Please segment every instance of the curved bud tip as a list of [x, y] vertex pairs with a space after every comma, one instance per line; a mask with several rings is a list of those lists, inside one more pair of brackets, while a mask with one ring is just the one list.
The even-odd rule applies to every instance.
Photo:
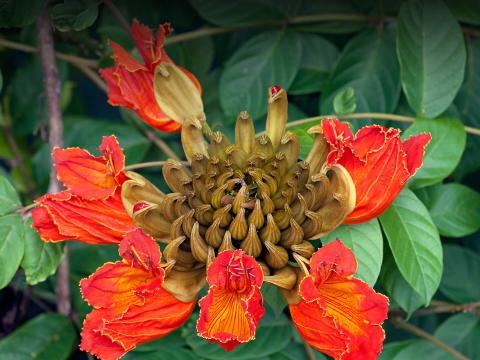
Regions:
[[150, 206], [148, 203], [144, 202], [137, 202], [133, 207], [133, 213], [137, 213], [137, 212], [146, 208]]
[[275, 85], [270, 88], [270, 95], [271, 97], [275, 97], [282, 89], [282, 87], [278, 85]]

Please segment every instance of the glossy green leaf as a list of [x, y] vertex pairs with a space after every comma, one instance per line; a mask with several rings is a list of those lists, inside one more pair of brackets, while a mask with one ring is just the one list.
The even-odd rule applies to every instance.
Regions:
[[444, 245], [444, 271], [440, 287], [441, 292], [456, 303], [462, 303], [475, 302], [480, 300], [480, 287], [475, 285], [480, 283], [480, 255], [466, 248], [455, 245]]
[[[454, 104], [462, 121], [466, 125], [471, 126], [476, 128], [480, 128], [480, 114], [478, 110], [480, 107], [480, 73], [478, 70], [480, 66], [480, 39], [476, 38], [471, 38], [467, 43], [467, 64], [464, 82], [454, 101]], [[480, 169], [480, 161], [478, 161], [478, 155], [480, 152], [480, 138], [477, 136], [469, 136], [467, 139], [467, 144], [461, 161], [454, 173], [462, 177]], [[458, 4], [463, 2], [456, 1]]]
[[384, 345], [381, 353], [378, 358], [378, 360], [395, 360], [397, 354], [407, 347], [412, 344], [413, 340], [406, 340], [404, 341], [400, 341], [388, 343]]
[[394, 258], [400, 272], [409, 285], [420, 295], [427, 305], [436, 291], [440, 282], [443, 267], [442, 260], [442, 250], [438, 231], [424, 205], [410, 189], [404, 189], [388, 209], [380, 217], [380, 222], [385, 233]]
[[428, 209], [435, 224], [438, 228], [441, 235], [451, 237], [462, 237], [473, 233], [480, 229], [480, 194], [472, 189], [464, 185], [455, 183], [448, 183], [420, 189], [417, 194]]
[[301, 45], [298, 39], [294, 34], [287, 31], [268, 31], [252, 38], [236, 51], [226, 64], [226, 68], [220, 78], [220, 100], [226, 115], [237, 116], [240, 111], [247, 110], [255, 120], [265, 114], [267, 110], [268, 88], [273, 85], [278, 85], [288, 90], [296, 75], [300, 65], [301, 55]]
[[264, 302], [271, 308], [276, 317], [279, 317], [287, 306], [288, 305], [284, 297], [280, 291], [278, 287], [268, 283], [264, 283], [261, 288], [261, 292], [263, 297]]
[[289, 94], [294, 95], [299, 95], [313, 93], [321, 91], [327, 82], [329, 75], [339, 55], [337, 48], [329, 41], [320, 36], [314, 34], [298, 33], [296, 35], [299, 39], [302, 46], [302, 51], [300, 68], [292, 84], [289, 89]]
[[12, 212], [21, 207], [21, 203], [18, 195], [15, 189], [8, 180], [4, 177], [0, 175], [0, 216]]
[[278, 19], [279, 20], [283, 18], [282, 12], [262, 2], [251, 0], [224, 1], [220, 0], [190, 0], [191, 4], [204, 19], [216, 25], [226, 26], [229, 27], [237, 25]]
[[0, 217], [0, 289], [5, 287], [12, 279], [21, 263], [24, 252], [24, 239], [22, 217], [18, 214], [12, 214]]
[[196, 355], [200, 357], [215, 360], [247, 360], [265, 357], [280, 351], [287, 346], [290, 341], [292, 334], [292, 327], [290, 322], [284, 315], [277, 318], [268, 318], [267, 314], [265, 317], [260, 320], [259, 326], [256, 331], [255, 340], [240, 346], [239, 346], [227, 354], [218, 344], [212, 344], [197, 335], [196, 330], [196, 319], [192, 319], [184, 329], [187, 343], [193, 350]]
[[322, 114], [330, 114], [334, 111], [333, 100], [338, 93], [349, 87], [354, 88], [358, 112], [393, 112], [397, 104], [400, 95], [399, 68], [395, 52], [395, 34], [392, 29], [386, 28], [385, 29], [364, 31], [349, 41], [343, 50], [322, 95], [320, 109]]
[[440, 0], [423, 1], [419, 0], [409, 0], [403, 4], [399, 12], [397, 36], [397, 49], [401, 72], [401, 83], [409, 104], [418, 116], [432, 118], [441, 114], [452, 102], [460, 87], [463, 80], [466, 58], [466, 52], [461, 28], [445, 4]]
[[54, 274], [63, 257], [63, 246], [59, 243], [48, 243], [41, 240], [36, 230], [32, 228], [32, 220], [30, 217], [24, 224], [24, 232], [25, 250], [21, 265], [26, 275], [26, 282], [31, 285], [34, 285], [45, 280], [50, 276]]
[[51, 19], [55, 27], [60, 31], [79, 31], [90, 27], [95, 21], [97, 19], [98, 13], [99, 0], [64, 0], [64, 1], [53, 6], [50, 12]]
[[350, 114], [354, 112], [356, 108], [356, 101], [355, 92], [353, 88], [349, 87], [336, 94], [333, 101], [334, 113], [342, 115], [346, 115]]
[[47, 313], [38, 316], [24, 324], [4, 339], [0, 341], [0, 352], [2, 360], [29, 360], [33, 359], [40, 360], [67, 360], [75, 345], [76, 337], [76, 332], [74, 327], [69, 318], [56, 313]]
[[[461, 348], [465, 341], [470, 341], [470, 335], [474, 329], [479, 325], [479, 319], [472, 314], [456, 314], [442, 323], [435, 332], [434, 336], [451, 347], [457, 348]], [[432, 343], [426, 340], [422, 340], [413, 343], [400, 351], [393, 359], [397, 360], [424, 359], [435, 360], [449, 360], [454, 359], [451, 354]]]
[[396, 304], [402, 308], [409, 316], [416, 310], [422, 306], [426, 305], [426, 301], [406, 282], [399, 270], [391, 253], [390, 249], [386, 249], [382, 266], [380, 277], [380, 281], [387, 294], [390, 299], [392, 304]]
[[316, 124], [312, 123], [291, 128], [288, 130], [296, 134], [299, 140], [300, 144], [300, 149], [299, 158], [301, 159], [305, 159], [310, 151], [311, 148], [313, 144], [313, 141], [314, 137], [306, 131], [310, 128]]
[[34, 22], [45, 6], [46, 0], [38, 0], [34, 1], [28, 0], [3, 0], [0, 4], [0, 28], [9, 27], [20, 27], [28, 25]]
[[480, 25], [480, 3], [476, 0], [443, 0], [453, 14], [459, 21], [467, 23], [474, 25]]
[[411, 188], [418, 188], [434, 184], [439, 182], [451, 174], [458, 164], [465, 148], [466, 140], [466, 134], [463, 125], [459, 119], [455, 118], [440, 118], [436, 119], [417, 119], [402, 135], [402, 139], [407, 139], [412, 135], [427, 132], [431, 134], [432, 138], [426, 148], [422, 167], [417, 172], [413, 178], [408, 183]]
[[325, 245], [338, 238], [348, 247], [354, 252], [358, 265], [356, 276], [365, 281], [373, 287], [379, 275], [383, 257], [383, 241], [381, 229], [377, 219], [374, 219], [366, 223], [351, 225], [342, 225], [322, 239], [322, 243]]

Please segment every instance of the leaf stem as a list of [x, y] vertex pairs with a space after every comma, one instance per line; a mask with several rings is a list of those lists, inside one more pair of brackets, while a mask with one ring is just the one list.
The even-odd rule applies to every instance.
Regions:
[[[337, 115], [333, 114], [329, 115], [323, 115], [301, 119], [286, 123], [286, 128], [296, 127], [304, 124], [312, 122], [330, 118], [351, 119], [368, 119], [387, 120], [391, 120], [401, 122], [409, 123], [413, 123], [417, 120], [413, 117], [410, 117], [401, 115], [385, 113], [369, 112], [363, 113], [354, 113], [347, 115]], [[480, 129], [467, 126], [463, 126], [466, 132], [480, 137]]]
[[111, 0], [103, 0], [104, 4], [108, 7], [110, 11], [120, 25], [126, 30], [129, 35], [130, 33], [130, 27], [129, 23], [120, 11], [116, 6]]
[[304, 342], [304, 347], [306, 352], [307, 358], [309, 360], [316, 360], [316, 358], [311, 346], [305, 341]]
[[429, 341], [438, 347], [452, 355], [455, 358], [459, 360], [468, 360], [468, 358], [450, 346], [439, 339], [433, 336], [427, 332], [410, 323], [409, 323], [400, 316], [395, 316], [391, 318], [392, 323], [397, 327]]
[[[46, 7], [37, 20], [37, 36], [39, 47], [39, 54], [41, 59], [44, 85], [47, 101], [47, 106], [49, 121], [49, 143], [51, 148], [56, 146], [63, 147], [63, 124], [60, 101], [61, 84], [55, 57], [54, 43], [51, 24]], [[64, 246], [64, 257], [58, 269], [57, 276], [57, 282], [56, 297], [58, 311], [63, 314], [69, 315], [71, 311], [69, 278], [69, 267], [68, 246]], [[61, 185], [57, 179], [55, 168], [52, 167], [50, 175], [50, 182], [48, 192], [52, 193], [56, 193], [60, 191]]]

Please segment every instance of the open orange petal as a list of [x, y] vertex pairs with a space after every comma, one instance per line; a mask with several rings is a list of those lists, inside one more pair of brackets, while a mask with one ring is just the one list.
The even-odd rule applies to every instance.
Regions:
[[40, 206], [32, 211], [33, 226], [39, 233], [41, 238], [45, 241], [57, 242], [67, 240], [76, 240], [93, 244], [118, 244], [125, 234], [135, 229], [133, 221], [124, 208], [120, 196], [120, 189], [117, 189], [114, 195], [104, 200], [86, 200], [67, 191], [56, 194], [47, 194], [35, 200]]
[[131, 33], [139, 52], [144, 60], [147, 67], [151, 69], [160, 61], [171, 61], [164, 49], [164, 43], [166, 38], [172, 30], [170, 24], [159, 24], [155, 38], [150, 28], [138, 22], [138, 20], [134, 19], [131, 28]]
[[263, 301], [259, 289], [263, 281], [263, 273], [260, 267], [252, 257], [247, 255], [241, 250], [221, 252], [208, 269], [207, 280], [210, 286], [208, 294], [200, 300], [200, 314], [197, 324], [197, 330], [199, 335], [212, 342], [218, 342], [225, 350], [230, 351], [240, 344], [254, 339], [257, 325], [264, 314]]
[[378, 216], [385, 211], [404, 187], [409, 179], [422, 164], [422, 159], [424, 155], [424, 150], [431, 138], [429, 134], [414, 136], [402, 143], [399, 130], [376, 125], [366, 126], [359, 130], [353, 139], [347, 129], [347, 125], [337, 120], [327, 120], [322, 122], [322, 128], [326, 139], [330, 146], [330, 152], [327, 161], [329, 165], [338, 163], [344, 166], [352, 177], [356, 191], [356, 206], [353, 212], [347, 216], [345, 223], [350, 224], [366, 222]]
[[357, 264], [352, 252], [339, 241], [335, 240], [317, 251], [311, 259], [310, 268], [310, 275], [303, 279], [299, 288], [299, 292], [303, 299], [299, 304], [290, 306], [292, 313], [292, 318], [299, 332], [309, 344], [321, 351], [337, 359], [376, 359], [382, 348], [384, 333], [381, 325], [387, 316], [388, 308], [388, 298], [381, 294], [377, 293], [364, 282], [353, 277]]
[[99, 148], [103, 156], [96, 157], [84, 149], [74, 148], [61, 149], [57, 147], [53, 151], [54, 165], [57, 171], [58, 179], [74, 194], [88, 200], [99, 199], [104, 199], [113, 194], [119, 185], [119, 176], [123, 173], [124, 167], [124, 156], [123, 152], [114, 136], [103, 137], [102, 143]]
[[180, 301], [162, 287], [165, 273], [160, 266], [161, 251], [158, 245], [152, 237], [144, 234], [142, 230], [136, 229], [125, 236], [120, 244], [119, 252], [124, 261], [105, 264], [87, 279], [83, 279], [80, 283], [82, 294], [89, 304], [95, 308], [85, 319], [80, 347], [103, 360], [115, 360], [140, 344], [164, 336], [179, 327], [187, 320], [194, 308], [195, 302], [184, 302]]

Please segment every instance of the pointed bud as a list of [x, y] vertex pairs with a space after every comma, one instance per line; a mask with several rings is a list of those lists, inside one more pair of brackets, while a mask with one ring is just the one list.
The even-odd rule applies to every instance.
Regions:
[[309, 271], [307, 265], [310, 263], [309, 260], [298, 254], [294, 252], [293, 251], [292, 255], [295, 260], [299, 266], [302, 271], [305, 277], [309, 275]]
[[195, 208], [195, 218], [200, 224], [205, 225], [209, 225], [213, 221], [213, 217], [214, 213], [210, 204], [205, 204]]
[[271, 213], [275, 210], [275, 206], [271, 198], [265, 193], [260, 193], [260, 195], [262, 206], [262, 210], [264, 215], [270, 214]]
[[239, 115], [236, 122], [235, 131], [235, 145], [239, 148], [243, 150], [245, 154], [250, 155], [253, 151], [255, 139], [255, 131], [253, 121], [247, 112], [243, 110]]
[[259, 256], [261, 254], [262, 248], [262, 244], [258, 236], [255, 226], [252, 224], [250, 224], [247, 235], [243, 241], [241, 242], [240, 247], [243, 250], [249, 255], [255, 257]]
[[186, 235], [183, 231], [183, 229], [182, 224], [185, 217], [185, 215], [183, 215], [175, 220], [171, 225], [170, 230], [170, 238], [173, 239]]
[[178, 217], [176, 211], [175, 205], [176, 201], [182, 198], [184, 198], [184, 196], [178, 193], [168, 193], [164, 198], [159, 207], [160, 210], [166, 219], [171, 222], [175, 221]]
[[300, 143], [298, 139], [297, 135], [291, 132], [286, 132], [281, 139], [279, 147], [277, 151], [286, 155], [287, 165], [288, 169], [292, 167], [297, 163], [300, 151]]
[[240, 208], [240, 209], [233, 221], [230, 223], [229, 230], [231, 234], [233, 239], [238, 240], [243, 240], [247, 234], [248, 228], [247, 223], [245, 217], [245, 210], [244, 208]]
[[308, 209], [308, 206], [305, 199], [301, 194], [297, 194], [298, 199], [292, 204], [291, 209], [291, 213], [296, 222], [302, 224], [305, 219], [305, 211], [309, 210]]
[[129, 171], [125, 173], [128, 179], [122, 185], [121, 198], [126, 211], [131, 217], [133, 214], [133, 209], [134, 205], [140, 202], [146, 202], [154, 204], [159, 204], [165, 196], [165, 194], [157, 188], [149, 181], [141, 175], [134, 172]]
[[265, 276], [266, 276], [270, 275], [270, 269], [267, 265], [267, 264], [261, 261], [257, 261], [257, 263], [261, 268], [264, 275]]
[[312, 200], [310, 206], [309, 205], [310, 210], [315, 211], [321, 206], [325, 203], [329, 201], [329, 197], [331, 198], [332, 195], [330, 181], [326, 174], [319, 173], [311, 177], [311, 186], [313, 186], [311, 191], [314, 192], [314, 196], [312, 196]]
[[232, 217], [230, 213], [232, 206], [231, 204], [228, 204], [215, 211], [213, 215], [213, 220], [220, 219], [220, 224], [219, 222], [220, 227], [225, 227], [229, 225], [231, 223]]
[[297, 276], [295, 270], [290, 267], [291, 266], [287, 266], [274, 272], [274, 274], [269, 276], [264, 276], [264, 281], [272, 284], [280, 288], [289, 290], [293, 288], [297, 282]]
[[177, 299], [184, 302], [191, 302], [196, 300], [199, 292], [204, 286], [206, 282], [205, 268], [201, 268], [189, 271], [178, 271], [174, 268], [168, 275], [165, 279], [162, 287], [175, 297]]
[[142, 228], [145, 232], [149, 234], [158, 240], [164, 242], [168, 242], [172, 239], [169, 235], [172, 224], [164, 217], [156, 204], [150, 204], [146, 207], [143, 207], [135, 212], [132, 217], [134, 222], [135, 226]]
[[179, 246], [184, 242], [186, 238], [184, 235], [173, 240], [164, 248], [163, 252], [163, 256], [166, 260], [167, 262], [174, 261], [177, 257], [179, 249]]
[[235, 145], [230, 145], [226, 148], [225, 153], [226, 155], [228, 160], [232, 162], [236, 168], [241, 169], [243, 170], [247, 165], [247, 157], [248, 157], [246, 153]]
[[261, 238], [263, 242], [270, 242], [274, 244], [278, 243], [280, 240], [281, 235], [280, 230], [271, 214], [267, 214], [267, 223], [264, 228], [260, 231], [260, 238]]
[[208, 228], [205, 235], [205, 239], [207, 243], [215, 248], [218, 248], [222, 242], [223, 237], [225, 232], [225, 230], [220, 227], [221, 218], [218, 218], [214, 220], [214, 221]]
[[218, 250], [220, 254], [220, 252], [228, 250], [234, 250], [236, 249], [233, 244], [232, 241], [231, 235], [229, 231], [225, 231], [225, 233], [221, 244]]
[[288, 116], [288, 104], [286, 92], [280, 86], [274, 86], [269, 89], [268, 110], [265, 133], [271, 140], [274, 150], [276, 150], [283, 136]]
[[248, 195], [248, 189], [246, 184], [244, 184], [237, 193], [233, 201], [232, 205], [232, 209], [235, 215], [236, 214], [237, 214], [240, 209], [245, 202], [246, 202]]
[[307, 241], [303, 241], [303, 242], [299, 244], [295, 244], [291, 246], [291, 250], [300, 255], [306, 258], [310, 258], [311, 257], [315, 250], [315, 249], [311, 242]]
[[195, 222], [193, 216], [196, 210], [192, 209], [187, 213], [185, 214], [182, 223], [182, 229], [185, 234], [188, 234], [191, 230]]
[[215, 259], [215, 250], [211, 247], [209, 246], [207, 251], [207, 255], [206, 268], [208, 269]]
[[261, 207], [261, 203], [259, 199], [255, 199], [255, 202], [253, 211], [249, 214], [248, 219], [248, 224], [252, 224], [254, 225], [256, 229], [260, 229], [263, 226], [264, 222], [264, 216]]
[[225, 183], [225, 184], [221, 186], [214, 190], [211, 196], [210, 202], [214, 209], [219, 209], [222, 205], [222, 199], [226, 192], [228, 187], [228, 183]]
[[222, 132], [218, 131], [217, 131], [212, 134], [212, 136], [210, 140], [211, 152], [212, 156], [214, 156], [218, 158], [218, 159], [222, 161], [226, 159], [226, 155], [225, 153], [228, 146], [230, 146], [230, 143], [228, 139]]
[[264, 242], [268, 252], [265, 257], [265, 261], [270, 267], [274, 269], [278, 269], [282, 268], [287, 265], [288, 261], [288, 253], [283, 247], [275, 245], [268, 241]]
[[187, 159], [191, 162], [195, 154], [200, 154], [207, 158], [208, 158], [208, 146], [204, 138], [202, 128], [202, 122], [195, 118], [187, 118], [182, 126], [181, 135], [181, 139], [185, 155], [186, 155]]
[[223, 186], [233, 175], [235, 173], [232, 171], [228, 171], [221, 173], [218, 177], [216, 181], [216, 186], [219, 187]]
[[208, 247], [204, 240], [201, 236], [199, 232], [199, 224], [200, 223], [196, 222], [193, 227], [191, 232], [190, 241], [191, 252], [194, 258], [198, 261], [202, 263], [206, 263], [207, 259], [208, 251]]
[[306, 211], [305, 214], [307, 218], [303, 224], [302, 223], [302, 228], [304, 232], [304, 235], [306, 240], [313, 239], [322, 231], [322, 218], [318, 213], [311, 211]]
[[316, 125], [308, 130], [308, 134], [314, 134], [315, 136], [313, 144], [307, 157], [305, 161], [309, 163], [310, 167], [310, 174], [314, 175], [321, 172], [322, 168], [326, 161], [330, 148], [329, 144], [328, 144], [323, 135], [322, 125]]
[[288, 248], [295, 244], [298, 244], [302, 242], [304, 237], [304, 232], [301, 226], [293, 219], [291, 219], [290, 222], [290, 227], [281, 234], [281, 239], [280, 243], [283, 247]]
[[256, 138], [255, 141], [254, 149], [254, 153], [259, 155], [259, 156], [265, 160], [270, 159], [274, 154], [274, 149], [272, 143], [272, 142], [269, 137], [265, 134], [263, 134]]
[[181, 124], [183, 124], [187, 118], [196, 118], [203, 119], [205, 118], [202, 99], [199, 91], [193, 82], [185, 73], [172, 63], [166, 62], [162, 62], [155, 68], [154, 81], [154, 91], [155, 97], [159, 106], [166, 115], [171, 119]]
[[288, 204], [285, 204], [284, 209], [282, 210], [278, 210], [273, 213], [273, 218], [275, 222], [278, 226], [280, 230], [284, 230], [288, 227], [290, 223], [290, 219], [292, 218], [292, 212]]
[[174, 192], [185, 194], [185, 184], [190, 183], [192, 180], [187, 170], [180, 162], [175, 160], [169, 159], [162, 168], [163, 176], [166, 182], [168, 187]]

